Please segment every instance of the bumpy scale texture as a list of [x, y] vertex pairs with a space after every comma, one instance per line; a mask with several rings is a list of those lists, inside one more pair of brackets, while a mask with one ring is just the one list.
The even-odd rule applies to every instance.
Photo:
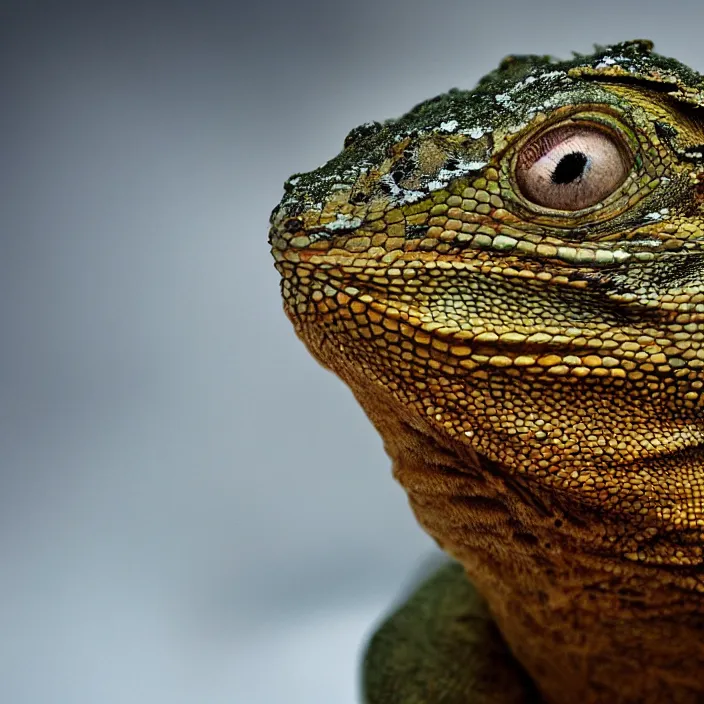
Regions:
[[[704, 420], [702, 416], [704, 373], [704, 83], [701, 76], [676, 61], [654, 54], [648, 41], [632, 41], [563, 62], [540, 56], [508, 57], [472, 91], [455, 90], [420, 104], [397, 120], [363, 125], [349, 133], [342, 152], [320, 169], [290, 178], [271, 220], [270, 242], [282, 282], [285, 311], [312, 354], [347, 383], [380, 433], [419, 522], [467, 571], [514, 655], [549, 702], [704, 702]], [[367, 698], [373, 704], [524, 701], [501, 691], [472, 693], [456, 683], [477, 658], [449, 625], [445, 645], [434, 650], [447, 669], [435, 663], [423, 676], [433, 680], [434, 699], [392, 688], [403, 657], [414, 659], [407, 634], [371, 650], [367, 662]], [[421, 649], [430, 622], [443, 622], [441, 598], [435, 614], [418, 607], [416, 643]]]

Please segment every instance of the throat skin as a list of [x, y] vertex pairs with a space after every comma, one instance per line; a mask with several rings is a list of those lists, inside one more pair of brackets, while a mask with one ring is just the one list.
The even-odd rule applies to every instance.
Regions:
[[316, 345], [316, 356], [348, 384], [384, 441], [385, 450], [392, 460], [394, 478], [404, 487], [417, 520], [445, 552], [462, 564], [468, 577], [486, 601], [504, 639], [549, 704], [601, 703], [650, 704], [665, 702], [692, 704], [704, 701], [704, 607], [698, 567], [646, 565], [594, 546], [615, 530], [607, 515], [531, 484], [468, 447], [448, 440], [437, 428], [414, 413], [389, 390], [328, 349]]

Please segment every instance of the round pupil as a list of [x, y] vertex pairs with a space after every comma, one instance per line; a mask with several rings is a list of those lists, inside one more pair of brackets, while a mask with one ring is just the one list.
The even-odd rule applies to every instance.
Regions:
[[548, 131], [540, 133], [525, 145], [519, 153], [514, 165], [517, 185], [525, 198], [539, 206], [556, 210], [575, 211], [594, 206], [611, 194], [623, 184], [634, 164], [634, 154], [620, 136], [588, 123], [578, 124], [569, 122]]
[[559, 162], [551, 176], [552, 182], [557, 185], [570, 183], [581, 177], [584, 173], [589, 158], [582, 152], [571, 152], [563, 157]]

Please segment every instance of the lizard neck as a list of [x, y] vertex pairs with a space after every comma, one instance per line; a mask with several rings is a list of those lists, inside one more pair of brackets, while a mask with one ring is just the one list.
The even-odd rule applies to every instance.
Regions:
[[679, 580], [657, 568], [590, 553], [583, 534], [599, 526], [556, 517], [555, 506], [546, 515], [539, 504], [527, 503], [512, 485], [495, 476], [481, 482], [473, 473], [431, 463], [418, 464], [412, 456], [396, 459], [394, 474], [407, 490], [416, 518], [447, 552], [461, 562], [473, 583], [485, 598], [505, 640], [551, 704], [617, 702], [646, 704], [665, 701], [701, 702], [704, 690], [701, 674], [704, 663], [704, 601], [699, 593], [684, 588], [685, 574]]
[[617, 702], [646, 704], [665, 701], [701, 702], [704, 690], [701, 674], [704, 664], [704, 597], [691, 587], [696, 580], [692, 570], [659, 568], [591, 552], [589, 536], [602, 531], [598, 516], [576, 518], [576, 512], [547, 503], [496, 468], [476, 472], [471, 463], [463, 465], [460, 457], [449, 463], [446, 455], [432, 455], [420, 461], [417, 451], [405, 449], [394, 457], [394, 474], [407, 491], [417, 519], [445, 551], [461, 562], [473, 583], [484, 596], [507, 643], [551, 704]]
[[376, 392], [357, 396], [382, 436], [394, 466], [394, 476], [405, 487], [416, 517], [441, 548], [461, 562], [473, 583], [484, 597], [507, 643], [551, 704], [614, 702], [646, 704], [665, 701], [693, 703], [702, 701], [704, 686], [701, 676], [704, 665], [704, 597], [696, 567], [670, 567], [646, 565], [621, 557], [616, 548], [610, 553], [596, 551], [597, 537], [615, 533], [607, 515], [583, 509], [527, 483], [463, 446], [448, 442], [437, 430], [388, 396], [383, 398]]
[[[459, 561], [487, 603], [505, 640], [550, 704], [597, 703], [654, 704], [665, 701], [692, 704], [704, 701], [704, 582], [697, 557], [697, 534], [685, 539], [683, 531], [640, 536], [628, 518], [581, 503], [569, 495], [527, 480], [518, 468], [508, 469], [477, 453], [471, 445], [452, 437], [394, 394], [393, 389], [369, 377], [334, 354], [320, 357], [346, 381], [382, 437], [393, 464], [395, 478], [404, 486], [417, 519], [443, 550]], [[695, 544], [680, 543], [684, 555], [689, 550], [690, 565], [667, 565], [628, 559], [630, 547], [643, 539], [662, 543], [663, 554], [676, 553], [676, 540], [695, 540]]]

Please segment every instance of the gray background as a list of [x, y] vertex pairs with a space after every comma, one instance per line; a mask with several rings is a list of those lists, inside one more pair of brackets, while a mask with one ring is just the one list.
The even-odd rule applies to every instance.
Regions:
[[282, 195], [281, 184], [290, 173], [314, 168], [337, 152], [348, 129], [364, 121], [391, 117], [452, 86], [469, 87], [508, 53], [590, 51], [591, 45], [638, 37], [653, 37], [659, 50], [702, 70], [702, 10], [689, 1], [447, 2], [201, 2], [42, 3], [25, 0], [0, 6], [0, 183], [2, 248], [0, 252], [0, 445], [2, 454], [0, 500], [0, 701], [7, 704], [354, 703], [358, 648], [374, 620], [413, 579], [434, 547], [415, 525], [401, 489], [394, 484], [379, 440], [344, 386], [309, 358], [279, 308], [278, 281], [266, 245], [268, 213]]

